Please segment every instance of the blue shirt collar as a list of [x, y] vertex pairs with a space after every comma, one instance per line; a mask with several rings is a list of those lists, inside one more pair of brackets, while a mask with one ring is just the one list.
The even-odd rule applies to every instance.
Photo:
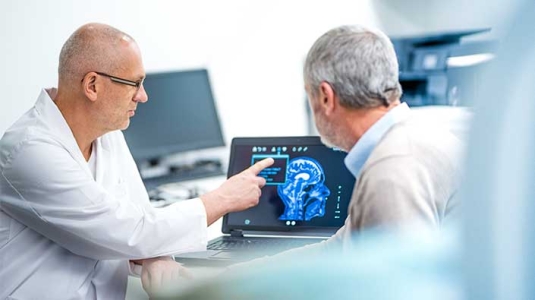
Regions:
[[360, 174], [361, 170], [371, 153], [378, 143], [390, 128], [396, 124], [405, 120], [410, 116], [410, 109], [406, 103], [401, 103], [389, 111], [367, 130], [348, 153], [345, 159], [345, 164], [349, 171], [357, 178]]

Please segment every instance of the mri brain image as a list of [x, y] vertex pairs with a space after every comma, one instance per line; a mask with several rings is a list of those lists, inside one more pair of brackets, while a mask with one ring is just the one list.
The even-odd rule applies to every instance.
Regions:
[[284, 212], [279, 218], [279, 220], [293, 220], [308, 221], [315, 217], [322, 217], [325, 213], [325, 206], [327, 198], [331, 193], [327, 186], [324, 184], [325, 176], [323, 169], [317, 161], [308, 157], [297, 157], [288, 162], [286, 180], [284, 184], [278, 186], [277, 191], [285, 206]]

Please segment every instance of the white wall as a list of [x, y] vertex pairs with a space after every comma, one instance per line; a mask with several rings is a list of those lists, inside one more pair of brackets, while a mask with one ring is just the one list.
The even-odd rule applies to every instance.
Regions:
[[360, 1], [334, 0], [328, 2], [320, 1], [250, 1], [226, 0], [177, 1], [155, 0], [95, 0], [91, 1], [51, 0], [47, 1], [33, 0], [19, 1], [12, 0], [4, 2], [0, 14], [0, 19], [4, 22], [0, 28], [0, 56], [3, 62], [0, 74], [0, 135], [23, 113], [32, 106], [42, 86], [55, 86], [57, 81], [57, 61], [61, 46], [71, 33], [82, 24], [94, 21], [107, 23], [133, 35], [142, 49], [146, 71], [152, 71], [204, 67], [209, 69], [226, 139], [241, 135], [298, 135], [306, 133], [306, 118], [301, 66], [308, 49], [318, 36], [332, 27], [349, 23], [375, 24], [368, 0]]
[[57, 77], [56, 70], [59, 51], [66, 38], [82, 24], [94, 21], [108, 23], [134, 36], [142, 49], [146, 70], [151, 71], [204, 67], [209, 69], [226, 139], [242, 135], [298, 135], [307, 133], [305, 107], [301, 68], [306, 52], [317, 37], [330, 28], [344, 24], [359, 23], [378, 27], [392, 35], [418, 34], [449, 29], [464, 29], [493, 26], [499, 33], [499, 20], [511, 9], [506, 0], [472, 1], [410, 0], [372, 0], [290, 1], [202, 0], [194, 1], [176, 0], [95, 0], [88, 2], [65, 0], [2, 0], [3, 8], [0, 12], [0, 27], [2, 67], [0, 74], [0, 135], [25, 111], [32, 106], [42, 86], [56, 86]]

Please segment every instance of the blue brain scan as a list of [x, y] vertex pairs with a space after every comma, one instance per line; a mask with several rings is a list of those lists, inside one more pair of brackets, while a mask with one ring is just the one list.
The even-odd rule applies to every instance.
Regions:
[[327, 186], [324, 184], [325, 176], [322, 166], [314, 159], [307, 157], [298, 157], [289, 161], [287, 168], [286, 180], [285, 183], [278, 186], [277, 191], [285, 206], [284, 212], [279, 218], [279, 220], [290, 220], [309, 221], [315, 217], [323, 217], [325, 213], [325, 206], [327, 198], [331, 193]]

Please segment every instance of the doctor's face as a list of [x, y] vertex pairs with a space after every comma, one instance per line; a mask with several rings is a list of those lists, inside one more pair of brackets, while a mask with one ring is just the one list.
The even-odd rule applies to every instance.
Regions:
[[102, 104], [102, 120], [105, 124], [106, 130], [112, 131], [115, 130], [124, 130], [130, 125], [130, 118], [134, 116], [139, 102], [143, 103], [147, 101], [148, 97], [142, 83], [145, 75], [140, 53], [136, 44], [131, 43], [122, 55], [122, 60], [121, 67], [112, 74], [104, 73], [99, 73], [105, 87], [105, 98]]

